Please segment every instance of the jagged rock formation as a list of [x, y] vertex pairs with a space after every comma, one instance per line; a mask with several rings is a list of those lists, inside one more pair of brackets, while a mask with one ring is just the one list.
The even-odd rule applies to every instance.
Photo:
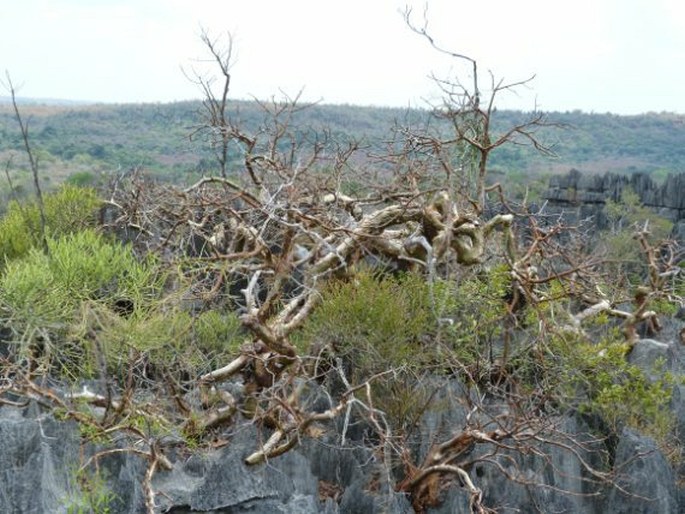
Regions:
[[[258, 466], [247, 466], [244, 459], [270, 435], [267, 428], [258, 429], [252, 420], [240, 418], [221, 433], [222, 447], [189, 449], [183, 440], [165, 445], [166, 455], [173, 465], [170, 470], [158, 469], [151, 482], [157, 512], [188, 514], [192, 512], [221, 513], [412, 513], [411, 501], [381, 479], [386, 470], [372, 431], [365, 430], [363, 420], [351, 424], [343, 442], [341, 436], [343, 419], [335, 419], [318, 435], [304, 434], [295, 448]], [[484, 493], [484, 504], [504, 512], [555, 512], [599, 514], [640, 513], [677, 513], [685, 510], [684, 466], [668, 460], [651, 438], [625, 429], [610, 441], [594, 441], [592, 420], [573, 412], [557, 418], [560, 433], [569, 433], [575, 438], [589, 437], [576, 452], [563, 451], [564, 440], [541, 455], [530, 445], [527, 452], [511, 451], [501, 468], [475, 463], [468, 468], [468, 476]], [[70, 513], [94, 511], [84, 498], [85, 493], [106, 499], [107, 512], [127, 514], [145, 512], [145, 486], [146, 460], [132, 452], [106, 454], [99, 461], [102, 484], [79, 475], [79, 469], [93, 452], [126, 444], [115, 440], [107, 448], [83, 442], [77, 424], [55, 419], [52, 411], [33, 401], [24, 407], [4, 405], [0, 408], [0, 512], [35, 513]], [[684, 210], [677, 202], [685, 184], [681, 177], [672, 178], [669, 186], [657, 187], [645, 177], [559, 177], [547, 196], [554, 206], [598, 217], [607, 198], [619, 199], [622, 189], [630, 185], [647, 205], [667, 210], [672, 219], [683, 221]], [[410, 448], [421, 460], [429, 454], [435, 441], [443, 441], [462, 428], [470, 412], [458, 398], [464, 397], [466, 387], [453, 376], [436, 393], [432, 408], [422, 414]], [[672, 319], [658, 340], [639, 339], [630, 355], [630, 361], [651, 375], [657, 362], [679, 377], [685, 374], [685, 349], [678, 338], [684, 322]], [[441, 493], [441, 503], [427, 511], [435, 514], [469, 513], [469, 494], [456, 477]], [[685, 434], [685, 385], [676, 385], [671, 404], [680, 434]], [[494, 449], [485, 444], [464, 448], [466, 456], [485, 456]], [[598, 484], [591, 470], [604, 470], [613, 480], [614, 486]], [[604, 454], [592, 451], [594, 445], [606, 446]], [[315, 413], [331, 407], [324, 403]], [[84, 469], [92, 475], [92, 465]]]
[[[224, 447], [212, 450], [180, 450], [169, 457], [173, 464], [171, 471], [158, 470], [152, 481], [158, 512], [184, 514], [199, 512], [219, 514], [256, 513], [331, 514], [354, 513], [413, 513], [408, 498], [383, 486], [377, 477], [384, 472], [374, 452], [364, 445], [364, 428], [349, 432], [346, 446], [342, 447], [336, 429], [317, 438], [305, 438], [302, 445], [262, 465], [249, 467], [243, 462], [261, 436], [256, 427], [247, 422], [231, 430]], [[559, 447], [546, 455], [511, 453], [511, 472], [521, 474], [522, 483], [515, 483], [495, 468], [475, 465], [469, 475], [483, 490], [486, 504], [500, 511], [600, 514], [652, 513], [677, 514], [685, 507], [685, 490], [678, 478], [683, 472], [666, 459], [652, 439], [626, 429], [612, 442], [613, 467], [619, 488], [588, 489], [590, 479], [581, 459], [599, 469], [606, 466], [592, 450], [590, 441], [585, 452], [572, 454]], [[83, 490], [90, 486], [77, 477], [78, 465], [96, 448], [82, 444], [77, 424], [57, 420], [35, 402], [26, 407], [3, 406], [0, 410], [0, 513], [52, 513], [91, 512], [82, 502]], [[119, 453], [100, 459], [101, 476], [106, 480], [99, 487], [110, 496], [107, 512], [126, 514], [144, 512], [145, 493], [143, 485], [146, 463], [134, 453]], [[440, 391], [440, 410], [424, 413], [415, 449], [425, 455], [433, 437], [462, 426], [468, 413], [456, 399], [461, 386], [456, 380]], [[649, 373], [657, 360], [673, 373], [685, 374], [685, 349], [675, 337], [683, 322], [671, 319], [665, 332], [670, 342], [640, 339], [629, 359]], [[468, 493], [455, 482], [444, 494], [442, 504], [427, 511], [434, 514], [469, 513]], [[559, 421], [567, 433], [591, 435], [591, 429], [580, 415], [568, 415]], [[685, 386], [678, 385], [671, 401], [681, 433], [685, 428]], [[474, 452], [489, 451], [479, 447]]]
[[592, 218], [599, 229], [606, 228], [607, 221], [603, 208], [607, 200], [619, 201], [624, 190], [629, 187], [637, 194], [642, 204], [652, 209], [660, 215], [674, 222], [678, 234], [685, 236], [685, 174], [669, 175], [664, 184], [658, 185], [647, 174], [639, 173], [628, 175], [620, 175], [609, 173], [602, 175], [594, 175], [584, 174], [574, 169], [566, 175], [553, 176], [544, 197], [550, 207], [556, 210], [563, 210], [565, 214], [581, 219]]

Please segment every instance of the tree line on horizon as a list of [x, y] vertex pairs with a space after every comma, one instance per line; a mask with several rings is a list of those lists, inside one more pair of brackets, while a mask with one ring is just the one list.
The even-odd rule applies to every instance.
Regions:
[[[30, 136], [40, 159], [46, 180], [57, 184], [68, 179], [77, 183], [87, 183], [97, 180], [97, 174], [132, 168], [141, 169], [162, 180], [177, 183], [189, 183], [201, 176], [212, 174], [214, 163], [210, 142], [192, 140], [193, 131], [199, 126], [200, 100], [163, 104], [75, 105], [49, 105], [27, 104], [23, 107], [30, 119]], [[569, 111], [544, 114], [550, 126], [540, 128], [536, 136], [552, 149], [554, 156], [542, 156], [529, 147], [514, 145], [498, 148], [492, 154], [490, 163], [492, 175], [506, 175], [511, 180], [523, 182], [576, 168], [592, 173], [614, 172], [623, 173], [645, 172], [660, 182], [669, 173], [679, 173], [685, 169], [685, 148], [680, 144], [685, 138], [685, 117], [667, 113], [626, 116]], [[431, 121], [430, 110], [337, 105], [312, 105], [293, 114], [300, 138], [314, 137], [324, 132], [337, 139], [358, 140], [373, 152], [384, 145], [393, 129], [403, 125], [421, 126]], [[29, 169], [23, 161], [22, 142], [16, 131], [11, 110], [0, 107], [0, 158], [6, 163], [11, 157], [14, 182], [22, 187]], [[230, 114], [248, 128], [256, 128], [264, 118], [257, 101], [231, 101]], [[492, 115], [495, 128], [510, 126], [529, 114], [521, 111], [499, 110]]]

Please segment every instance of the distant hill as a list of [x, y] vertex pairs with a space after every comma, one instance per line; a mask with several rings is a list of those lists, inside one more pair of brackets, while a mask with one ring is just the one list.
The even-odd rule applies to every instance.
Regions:
[[[31, 141], [40, 157], [45, 181], [58, 182], [71, 175], [104, 172], [141, 166], [160, 177], [175, 181], [183, 181], [214, 170], [211, 149], [202, 141], [188, 138], [199, 123], [200, 102], [181, 102], [162, 104], [85, 104], [46, 100], [32, 100], [21, 103], [23, 115], [30, 120]], [[494, 174], [522, 177], [563, 172], [575, 168], [588, 172], [649, 173], [656, 179], [685, 170], [685, 117], [666, 113], [625, 116], [606, 114], [589, 114], [576, 111], [563, 113], [547, 113], [547, 120], [564, 128], [542, 128], [536, 136], [553, 147], [557, 157], [542, 157], [530, 148], [521, 146], [503, 146], [493, 153], [491, 164]], [[394, 126], [425, 123], [429, 118], [429, 111], [337, 105], [316, 105], [295, 114], [294, 122], [302, 132], [320, 132], [327, 129], [332, 137], [361, 139], [371, 146], [378, 146], [389, 137]], [[13, 172], [20, 182], [25, 166], [22, 162], [22, 143], [10, 106], [0, 100], [0, 159], [3, 164], [13, 155]], [[241, 101], [231, 103], [232, 115], [241, 119], [248, 128], [257, 126], [264, 116], [256, 103]], [[515, 111], [498, 111], [495, 117], [495, 128], [503, 129], [526, 118], [527, 113]]]
[[[73, 100], [46, 98], [31, 98], [17, 97], [17, 103], [20, 105], [53, 105], [62, 106], [85, 105], [91, 105], [94, 103], [92, 102]], [[10, 96], [0, 96], [0, 105], [11, 104], [12, 100]]]

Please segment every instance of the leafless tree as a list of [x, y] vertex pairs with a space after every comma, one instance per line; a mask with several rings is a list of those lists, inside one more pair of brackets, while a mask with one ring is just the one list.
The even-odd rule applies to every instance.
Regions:
[[[40, 219], [40, 225], [37, 231], [40, 242], [45, 253], [49, 253], [46, 232], [46, 222], [42, 191], [40, 183], [38, 161], [31, 147], [29, 136], [29, 127], [28, 122], [23, 119], [17, 103], [16, 90], [8, 71], [6, 71], [6, 80], [2, 85], [10, 94], [15, 117], [19, 127], [27, 157], [28, 157], [33, 179], [35, 192], [39, 209]], [[6, 175], [9, 182], [9, 175], [6, 171]]]

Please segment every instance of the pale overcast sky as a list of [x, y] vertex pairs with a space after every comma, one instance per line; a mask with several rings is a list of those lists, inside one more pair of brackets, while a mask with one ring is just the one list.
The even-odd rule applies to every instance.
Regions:
[[[197, 98], [201, 95], [180, 70], [202, 67], [203, 50], [198, 37], [202, 26], [217, 36], [230, 32], [235, 36], [232, 96], [236, 98], [268, 98], [282, 90], [293, 96], [304, 87], [304, 99], [324, 102], [400, 106], [425, 106], [425, 99], [436, 99], [436, 90], [427, 77], [432, 72], [443, 78], [456, 73], [467, 81], [469, 68], [440, 56], [406, 27], [400, 13], [407, 0], [0, 0], [0, 71], [8, 69], [15, 83], [22, 84], [20, 96], [111, 102], [161, 102]], [[481, 0], [477, 1], [427, 0], [430, 33], [446, 48], [475, 57], [485, 76], [490, 69], [496, 77], [515, 82], [536, 74], [529, 88], [502, 98], [501, 106], [520, 109], [574, 110], [628, 114], [656, 111], [685, 112], [685, 3], [680, 0]], [[417, 21], [421, 21], [424, 1], [411, 0]]]

